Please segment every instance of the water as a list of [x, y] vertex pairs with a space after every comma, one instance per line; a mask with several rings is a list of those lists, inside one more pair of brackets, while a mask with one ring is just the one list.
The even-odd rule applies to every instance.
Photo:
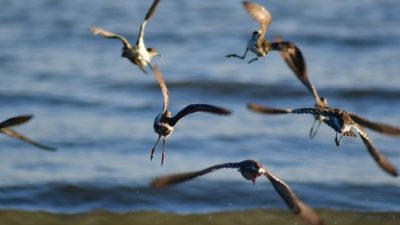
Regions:
[[[160, 168], [160, 151], [151, 162], [148, 154], [158, 135], [153, 133], [152, 123], [162, 106], [162, 95], [152, 75], [145, 75], [120, 56], [121, 43], [93, 36], [88, 30], [93, 24], [125, 35], [133, 42], [150, 1], [96, 1], [96, 4], [76, 0], [64, 1], [45, 0], [19, 1], [2, 0], [0, 18], [0, 102], [2, 106], [2, 119], [21, 114], [33, 113], [36, 117], [29, 123], [16, 129], [36, 140], [59, 149], [56, 153], [43, 152], [23, 143], [1, 136], [0, 167], [0, 208], [65, 212], [81, 212], [99, 208], [117, 211], [142, 210], [151, 209], [184, 213], [256, 208], [285, 208], [284, 204], [266, 181], [261, 178], [255, 186], [243, 180], [234, 170], [222, 170], [181, 186], [160, 190], [149, 189], [148, 184], [152, 178], [165, 174], [205, 168], [215, 164], [252, 158], [261, 162], [266, 168], [286, 181], [312, 207], [369, 211], [400, 211], [400, 181], [382, 172], [367, 153], [361, 141], [345, 138], [339, 150], [334, 144], [334, 132], [323, 124], [314, 140], [308, 140], [308, 131], [312, 123], [312, 116], [283, 116], [269, 117], [246, 111], [245, 104], [251, 102], [278, 107], [304, 107], [313, 105], [313, 100], [306, 90], [294, 77], [276, 52], [270, 53], [266, 59], [249, 65], [245, 61], [223, 58], [228, 53], [243, 53], [248, 37], [257, 26], [244, 11], [239, 1], [162, 1], [154, 17], [146, 29], [146, 44], [156, 48], [163, 56], [154, 60], [163, 73], [170, 91], [172, 112], [176, 112], [188, 104], [201, 102], [223, 106], [233, 110], [234, 114], [229, 117], [196, 114], [182, 120], [167, 142], [166, 163]], [[398, 75], [400, 43], [400, 4], [396, 0], [374, 1], [348, 1], [322, 2], [315, 0], [297, 1], [259, 1], [268, 6], [274, 18], [267, 37], [278, 35], [295, 42], [302, 50], [307, 62], [309, 74], [322, 96], [328, 97], [331, 106], [342, 108], [374, 120], [400, 125], [400, 79]], [[369, 132], [374, 144], [400, 169], [399, 139]]]

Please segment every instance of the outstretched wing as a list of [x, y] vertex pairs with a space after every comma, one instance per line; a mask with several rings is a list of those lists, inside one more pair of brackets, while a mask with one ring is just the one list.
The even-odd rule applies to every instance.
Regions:
[[34, 141], [23, 135], [15, 131], [10, 128], [2, 128], [1, 130], [0, 128], [0, 132], [10, 137], [18, 139], [25, 142], [33, 145], [44, 150], [52, 151], [56, 151], [56, 149], [48, 146], [46, 146]]
[[225, 168], [239, 168], [241, 164], [239, 163], [223, 163], [225, 164], [221, 164], [210, 167], [203, 170], [185, 173], [181, 173], [170, 175], [160, 177], [153, 179], [150, 185], [152, 187], [156, 188], [160, 188], [180, 183], [188, 181], [195, 178], [220, 169]]
[[272, 21], [272, 16], [268, 10], [264, 7], [258, 4], [252, 2], [246, 1], [244, 1], [243, 4], [244, 7], [251, 17], [255, 20], [260, 24], [261, 31], [260, 38], [264, 38], [265, 35], [267, 31], [268, 27]]
[[231, 111], [228, 110], [220, 107], [206, 104], [192, 104], [187, 106], [178, 113], [168, 121], [169, 125], [174, 126], [179, 120], [187, 115], [197, 112], [204, 112], [222, 115], [227, 115], [231, 114]]
[[99, 35], [106, 38], [117, 39], [119, 39], [123, 44], [125, 48], [131, 48], [131, 46], [129, 42], [123, 36], [115, 34], [115, 33], [108, 31], [98, 27], [93, 27], [89, 30], [95, 35]]
[[144, 46], [144, 32], [147, 22], [150, 20], [154, 13], [156, 9], [158, 4], [159, 4], [160, 0], [154, 0], [154, 1], [147, 13], [144, 20], [141, 25], [138, 36], [136, 44], [137, 45], [139, 46], [140, 45]]
[[153, 71], [153, 73], [157, 81], [158, 82], [162, 92], [164, 100], [163, 109], [163, 113], [165, 113], [167, 111], [169, 102], [169, 92], [164, 79], [161, 73], [161, 72], [157, 66], [154, 66]]
[[395, 167], [388, 159], [386, 159], [384, 155], [375, 147], [365, 131], [362, 127], [356, 124], [353, 125], [354, 128], [359, 134], [361, 138], [368, 150], [368, 151], [373, 158], [380, 167], [386, 172], [393, 176], [397, 177], [398, 175], [397, 169]]
[[291, 211], [307, 224], [312, 225], [320, 225], [324, 224], [323, 220], [317, 215], [315, 211], [300, 200], [287, 184], [277, 177], [267, 171], [266, 170], [265, 175], [272, 184], [274, 188], [285, 202]]
[[327, 105], [321, 103], [321, 99], [315, 87], [308, 77], [306, 65], [305, 60], [301, 51], [295, 44], [291, 42], [283, 41], [281, 37], [275, 37], [276, 42], [273, 42], [271, 46], [273, 50], [278, 50], [281, 56], [284, 60], [288, 66], [296, 76], [306, 87], [311, 93], [314, 97], [318, 107], [323, 107]]
[[358, 124], [362, 126], [384, 134], [396, 136], [400, 135], [400, 128], [390, 125], [383, 123], [377, 122], [373, 122], [356, 114], [350, 113], [349, 114], [354, 121]]
[[32, 116], [34, 115], [20, 115], [22, 116], [18, 116], [10, 118], [0, 123], [0, 129], [15, 126], [20, 125], [27, 122], [34, 117]]
[[291, 109], [287, 109], [273, 108], [256, 104], [250, 103], [251, 104], [247, 104], [247, 108], [252, 111], [260, 113], [269, 114], [284, 114], [291, 113]]
[[311, 114], [315, 115], [318, 114], [318, 110], [315, 108], [306, 108], [290, 109], [272, 108], [273, 107], [264, 106], [256, 104], [247, 104], [247, 108], [255, 112], [267, 114], [273, 114], [271, 115], [278, 114], [286, 114], [290, 113], [299, 114]]

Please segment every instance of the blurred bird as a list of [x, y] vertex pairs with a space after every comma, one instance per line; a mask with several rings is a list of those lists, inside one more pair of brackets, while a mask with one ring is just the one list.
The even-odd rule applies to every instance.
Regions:
[[227, 163], [216, 165], [202, 170], [184, 173], [173, 174], [156, 178], [150, 183], [151, 187], [160, 188], [188, 181], [195, 178], [223, 168], [238, 168], [238, 172], [247, 180], [251, 180], [255, 185], [256, 179], [263, 174], [271, 183], [276, 191], [287, 205], [289, 209], [305, 223], [311, 225], [319, 225], [324, 224], [323, 220], [318, 216], [314, 210], [301, 201], [288, 185], [279, 178], [266, 170], [260, 163], [254, 160], [246, 160], [241, 162]]
[[43, 145], [32, 140], [17, 132], [10, 128], [11, 127], [23, 124], [27, 122], [33, 118], [33, 115], [20, 115], [22, 116], [18, 116], [10, 118], [0, 123], [0, 132], [10, 137], [18, 139], [25, 142], [33, 145], [41, 149], [51, 151], [56, 151], [56, 149], [54, 148]]
[[174, 126], [179, 120], [188, 115], [197, 112], [204, 112], [216, 114], [221, 115], [228, 115], [232, 113], [229, 110], [215, 106], [206, 104], [191, 104], [187, 106], [180, 111], [174, 116], [172, 116], [170, 111], [168, 111], [169, 101], [169, 93], [166, 84], [160, 71], [156, 66], [153, 71], [154, 75], [158, 82], [161, 89], [163, 95], [164, 101], [162, 112], [158, 114], [154, 121], [153, 127], [155, 132], [159, 135], [158, 138], [151, 151], [151, 155], [150, 159], [152, 160], [156, 147], [162, 135], [163, 138], [163, 147], [161, 164], [162, 166], [164, 161], [165, 155], [165, 143], [167, 138], [172, 134]]
[[[304, 114], [304, 113], [313, 115], [315, 117], [321, 118], [323, 122], [333, 129], [334, 129], [336, 133], [335, 142], [337, 146], [339, 146], [342, 138], [342, 136], [357, 137], [353, 130], [354, 130], [359, 134], [367, 149], [370, 154], [381, 168], [389, 174], [393, 176], [398, 176], [397, 170], [392, 163], [384, 157], [384, 155], [373, 145], [372, 141], [367, 134], [363, 127], [353, 120], [350, 114], [343, 110], [336, 108], [332, 109], [328, 107], [305, 108], [293, 109], [285, 109], [273, 108], [265, 106], [254, 104], [248, 104], [247, 106], [250, 110], [261, 113], [268, 114], [290, 114], [288, 113], [297, 114]], [[338, 134], [341, 136], [338, 139]]]
[[160, 56], [160, 55], [155, 48], [146, 48], [144, 41], [144, 30], [147, 23], [153, 15], [160, 0], [154, 0], [153, 4], [148, 11], [143, 22], [142, 22], [135, 46], [133, 46], [129, 43], [127, 39], [122, 36], [98, 27], [93, 27], [90, 29], [93, 34], [98, 35], [107, 38], [118, 39], [122, 42], [124, 46], [122, 49], [122, 53], [121, 57], [125, 57], [140, 68], [144, 73], [147, 73], [144, 67], [148, 66], [152, 69], [151, 61], [152, 57], [156, 56]]
[[250, 15], [250, 16], [260, 24], [260, 30], [253, 31], [252, 35], [247, 44], [247, 47], [242, 57], [236, 54], [229, 54], [225, 56], [229, 58], [234, 57], [244, 59], [246, 56], [249, 50], [254, 53], [257, 57], [252, 59], [247, 63], [251, 63], [256, 60], [257, 60], [261, 57], [265, 57], [269, 51], [273, 50], [277, 51], [284, 52], [291, 58], [291, 62], [299, 64], [295, 66], [301, 67], [305, 63], [301, 52], [294, 43], [285, 41], [275, 42], [270, 42], [265, 39], [265, 35], [269, 26], [272, 21], [272, 16], [268, 10], [262, 6], [258, 4], [244, 0], [243, 5], [245, 9]]
[[[321, 108], [328, 107], [328, 100], [324, 97], [320, 97], [314, 85], [310, 80], [307, 72], [305, 60], [301, 60], [305, 63], [299, 63], [293, 60], [293, 59], [286, 51], [281, 51], [280, 53], [282, 57], [288, 66], [300, 81], [303, 83], [313, 96], [315, 100], [315, 107], [319, 107]], [[353, 113], [348, 113], [352, 119], [358, 124], [362, 126], [383, 134], [395, 136], [400, 136], [400, 128], [384, 123], [371, 121], [365, 118]], [[311, 139], [315, 136], [321, 123], [323, 122], [323, 118], [318, 114], [314, 114], [314, 121], [310, 131], [309, 135]], [[276, 37], [276, 42], [282, 42], [282, 37]], [[315, 129], [315, 125], [318, 120], [318, 126]]]

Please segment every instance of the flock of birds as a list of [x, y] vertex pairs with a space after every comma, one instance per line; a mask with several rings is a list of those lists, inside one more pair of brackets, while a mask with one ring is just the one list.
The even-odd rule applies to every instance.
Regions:
[[[380, 167], [390, 175], [397, 177], [398, 173], [395, 167], [373, 144], [364, 128], [368, 128], [377, 132], [384, 134], [396, 136], [400, 136], [400, 128], [387, 124], [371, 121], [358, 115], [340, 109], [328, 107], [327, 99], [319, 96], [315, 87], [308, 77], [304, 58], [299, 48], [293, 42], [283, 41], [281, 37], [277, 37], [274, 42], [268, 41], [265, 36], [272, 19], [270, 12], [264, 6], [244, 0], [243, 6], [250, 16], [260, 24], [260, 29], [253, 32], [243, 55], [231, 54], [225, 56], [229, 58], [235, 57], [244, 60], [249, 50], [257, 56], [247, 63], [251, 63], [261, 58], [266, 57], [269, 51], [274, 50], [279, 51], [283, 59], [294, 74], [306, 87], [311, 93], [315, 100], [315, 106], [309, 108], [287, 109], [276, 108], [254, 104], [247, 104], [249, 110], [259, 113], [272, 115], [283, 114], [311, 114], [315, 119], [308, 135], [311, 139], [315, 136], [321, 123], [325, 123], [336, 132], [335, 142], [338, 148], [343, 136], [354, 137], [360, 136], [369, 153]], [[89, 30], [94, 34], [107, 38], [120, 40], [123, 45], [121, 57], [127, 58], [131, 62], [147, 74], [147, 67], [152, 71], [160, 87], [164, 100], [162, 110], [155, 118], [153, 128], [158, 137], [151, 151], [150, 159], [153, 159], [156, 147], [162, 137], [163, 147], [162, 151], [161, 166], [165, 160], [165, 144], [167, 139], [172, 133], [177, 122], [187, 115], [198, 112], [204, 112], [219, 115], [227, 115], [232, 114], [230, 110], [220, 107], [207, 104], [191, 104], [185, 107], [174, 116], [168, 111], [169, 101], [169, 92], [165, 81], [159, 68], [151, 63], [152, 57], [160, 55], [155, 48], [146, 48], [144, 41], [144, 31], [147, 24], [154, 14], [160, 0], [154, 0], [141, 25], [137, 39], [136, 44], [132, 45], [127, 39], [122, 36], [98, 27], [93, 27]], [[151, 183], [152, 187], [159, 188], [185, 182], [195, 178], [223, 168], [236, 168], [246, 180], [250, 180], [255, 184], [257, 178], [263, 175], [270, 181], [276, 191], [287, 205], [289, 209], [305, 223], [310, 225], [325, 224], [313, 209], [306, 205], [285, 182], [267, 170], [258, 162], [254, 160], [246, 160], [239, 162], [233, 162], [215, 165], [202, 170], [157, 177]], [[0, 132], [28, 143], [45, 150], [54, 151], [57, 149], [38, 143], [15, 131], [11, 127], [25, 123], [32, 119], [32, 115], [21, 115], [6, 120], [0, 123]]]

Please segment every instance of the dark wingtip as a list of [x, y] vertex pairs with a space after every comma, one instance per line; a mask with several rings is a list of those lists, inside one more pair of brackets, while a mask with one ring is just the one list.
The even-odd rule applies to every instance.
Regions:
[[229, 115], [233, 114], [233, 111], [226, 109], [222, 108], [221, 113], [223, 115]]
[[6, 120], [0, 123], [0, 128], [3, 128], [15, 126], [23, 124], [27, 122], [33, 118], [33, 115], [31, 114], [25, 114], [27, 115], [22, 115], [13, 117]]
[[282, 114], [289, 113], [291, 112], [287, 110], [289, 109], [285, 109], [273, 108], [256, 104], [250, 103], [246, 104], [247, 108], [248, 109], [255, 112], [267, 114]]

